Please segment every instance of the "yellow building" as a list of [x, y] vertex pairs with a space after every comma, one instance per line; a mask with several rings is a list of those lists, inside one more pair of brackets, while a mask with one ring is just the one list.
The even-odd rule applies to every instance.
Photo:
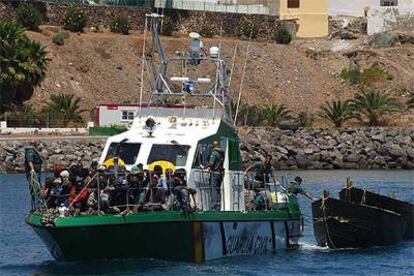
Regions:
[[297, 33], [297, 37], [307, 38], [316, 37], [324, 37], [328, 35], [328, 5], [327, 0], [273, 0], [274, 5], [273, 8], [276, 14], [278, 14], [281, 20], [296, 20], [298, 26]]

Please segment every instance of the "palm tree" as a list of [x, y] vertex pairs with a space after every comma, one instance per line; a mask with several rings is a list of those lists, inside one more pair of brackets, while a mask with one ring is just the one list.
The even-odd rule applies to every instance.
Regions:
[[364, 118], [368, 118], [368, 124], [371, 126], [375, 126], [379, 125], [383, 116], [389, 113], [394, 112], [401, 111], [401, 104], [394, 98], [387, 94], [383, 92], [366, 91], [362, 91], [358, 93], [353, 97], [355, 98], [350, 101], [350, 107], [358, 114], [358, 118], [362, 121]]
[[19, 86], [34, 87], [40, 84], [44, 77], [47, 67], [47, 63], [49, 60], [46, 56], [47, 54], [44, 47], [37, 42], [31, 41], [24, 33], [24, 29], [13, 22], [6, 22], [0, 21], [0, 92], [0, 110], [2, 110], [4, 106], [14, 101], [15, 96]]
[[325, 105], [320, 107], [320, 110], [317, 115], [327, 120], [332, 122], [335, 126], [336, 127], [341, 127], [344, 122], [354, 117], [354, 113], [350, 110], [349, 105], [349, 101], [345, 101], [337, 100], [339, 101], [326, 102]]
[[271, 104], [273, 105], [268, 105], [263, 108], [262, 111], [262, 118], [267, 121], [267, 123], [271, 126], [278, 126], [282, 121], [292, 119], [291, 112], [284, 104]]
[[52, 117], [57, 120], [61, 120], [64, 126], [67, 126], [69, 122], [78, 123], [82, 123], [83, 119], [81, 115], [85, 110], [80, 109], [80, 105], [81, 99], [72, 94], [62, 94], [58, 95], [52, 95], [49, 102], [47, 104], [47, 109]]
[[413, 94], [409, 97], [411, 98], [407, 101], [407, 105], [408, 109], [409, 109], [413, 108], [414, 110], [414, 94]]

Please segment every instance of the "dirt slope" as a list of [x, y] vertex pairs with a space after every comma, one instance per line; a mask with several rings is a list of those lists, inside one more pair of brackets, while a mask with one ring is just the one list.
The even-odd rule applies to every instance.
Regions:
[[[351, 59], [365, 68], [377, 61], [394, 76], [393, 81], [384, 88], [404, 100], [402, 87], [414, 92], [414, 47], [410, 44], [390, 48], [376, 49], [366, 49], [363, 39], [350, 41], [338, 40], [298, 40], [288, 46], [269, 43], [252, 42], [249, 51], [245, 81], [243, 85], [243, 101], [250, 104], [285, 103], [288, 107], [297, 112], [303, 111], [314, 112], [324, 101], [334, 99], [347, 99], [357, 91], [355, 87], [344, 82], [338, 75], [343, 68], [349, 65]], [[28, 32], [29, 37], [40, 42], [46, 46], [51, 60], [46, 78], [29, 102], [39, 107], [53, 94], [62, 92], [75, 94], [82, 97], [84, 107], [90, 110], [100, 103], [116, 103], [135, 102], [139, 99], [142, 44], [142, 34], [136, 33], [127, 36], [114, 34], [108, 32], [102, 33], [87, 32], [82, 34], [70, 34], [62, 47], [53, 44], [51, 32], [44, 31], [43, 33]], [[238, 94], [244, 59], [248, 42], [227, 38], [221, 40], [223, 57], [231, 68], [234, 48], [238, 45], [231, 88], [234, 98]], [[162, 37], [168, 55], [177, 50], [185, 51], [189, 40], [185, 37], [179, 38]], [[394, 120], [392, 124], [404, 126], [414, 125], [412, 118], [414, 114], [406, 112]], [[206, 47], [218, 44], [220, 39], [203, 39]]]

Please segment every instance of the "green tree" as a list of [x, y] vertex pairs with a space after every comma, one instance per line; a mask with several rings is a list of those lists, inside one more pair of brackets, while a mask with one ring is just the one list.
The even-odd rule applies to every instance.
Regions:
[[74, 32], [83, 32], [84, 27], [85, 27], [88, 20], [88, 18], [86, 14], [79, 8], [75, 7], [69, 7], [66, 12], [64, 18], [64, 29]]
[[17, 23], [21, 24], [21, 25], [29, 30], [36, 31], [38, 31], [38, 28], [42, 20], [42, 16], [40, 12], [31, 4], [26, 2], [20, 3], [16, 10], [16, 19]]
[[350, 108], [349, 101], [345, 101], [337, 100], [339, 101], [325, 102], [325, 105], [321, 106], [317, 116], [319, 116], [331, 122], [336, 126], [334, 127], [340, 127], [344, 124], [343, 123], [350, 119], [354, 117], [354, 115]]
[[80, 106], [81, 99], [72, 94], [60, 94], [58, 95], [52, 95], [49, 102], [47, 104], [47, 109], [50, 114], [52, 118], [62, 122], [65, 127], [70, 123], [82, 123], [83, 119], [81, 115], [86, 110], [81, 109]]
[[265, 106], [262, 110], [262, 113], [263, 119], [267, 121], [268, 125], [273, 126], [275, 127], [279, 125], [281, 121], [292, 119], [291, 112], [284, 104], [271, 104], [273, 105], [269, 105]]
[[24, 34], [24, 28], [12, 22], [6, 22], [0, 21], [0, 111], [4, 111], [5, 106], [16, 101], [20, 93], [29, 90], [40, 84], [44, 77], [47, 69], [48, 58], [45, 49], [40, 43], [32, 41]]
[[383, 92], [379, 92], [371, 91], [367, 92], [362, 90], [361, 92], [357, 93], [354, 97], [350, 102], [350, 106], [356, 113], [358, 118], [362, 121], [367, 118], [369, 126], [376, 126], [380, 125], [381, 121], [385, 115], [390, 113], [395, 112], [401, 111], [401, 104], [394, 98], [387, 94]]

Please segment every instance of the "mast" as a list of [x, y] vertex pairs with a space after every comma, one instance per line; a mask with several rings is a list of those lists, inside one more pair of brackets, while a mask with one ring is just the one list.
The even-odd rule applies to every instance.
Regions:
[[[213, 118], [216, 113], [216, 109], [222, 109], [224, 114], [223, 118], [232, 125], [233, 120], [231, 110], [228, 87], [229, 83], [229, 78], [226, 63], [220, 58], [220, 48], [215, 46], [211, 47], [206, 51], [200, 35], [194, 32], [190, 33], [190, 40], [189, 51], [183, 54], [177, 54], [170, 57], [166, 56], [160, 37], [158, 33], [159, 27], [159, 22], [164, 16], [156, 13], [146, 14], [150, 21], [152, 40], [153, 46], [151, 50], [151, 59], [152, 75], [155, 85], [151, 94], [149, 104], [164, 102], [168, 96], [197, 97], [212, 98], [213, 102]], [[188, 70], [183, 70], [179, 76], [171, 76], [167, 74], [168, 65], [173, 62], [177, 62], [186, 68], [191, 66], [196, 67], [204, 66], [207, 62], [215, 64], [216, 72], [213, 79], [204, 76], [196, 77], [187, 76]], [[159, 57], [159, 61], [155, 61], [155, 49]], [[176, 84], [180, 84], [181, 88], [179, 91]], [[203, 89], [203, 85], [208, 87]]]

